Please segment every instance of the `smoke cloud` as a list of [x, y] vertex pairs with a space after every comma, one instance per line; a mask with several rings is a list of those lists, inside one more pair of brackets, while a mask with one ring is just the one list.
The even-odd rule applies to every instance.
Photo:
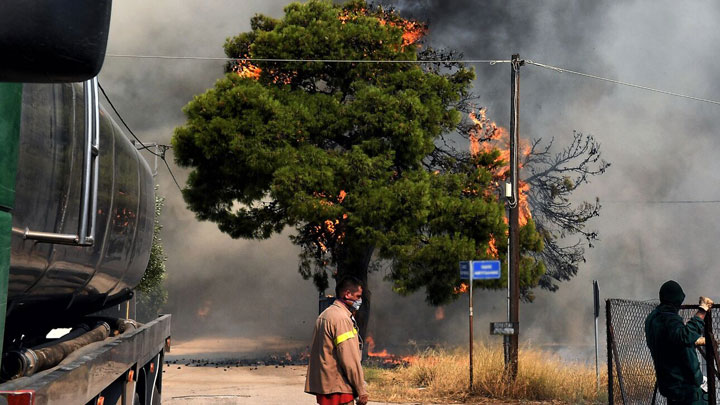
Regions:
[[[720, 192], [714, 189], [720, 173], [716, 156], [720, 146], [716, 120], [720, 106], [629, 88], [527, 65], [521, 68], [520, 136], [555, 140], [557, 147], [568, 143], [574, 130], [595, 136], [612, 168], [576, 193], [578, 201], [599, 197], [604, 208], [591, 225], [601, 236], [575, 279], [561, 284], [558, 293], [538, 291], [535, 303], [521, 305], [521, 336], [538, 344], [590, 345], [593, 340], [591, 279], [599, 280], [602, 298], [653, 299], [663, 281], [674, 278], [683, 286], [689, 301], [702, 294], [713, 296], [720, 284], [712, 275], [720, 254], [714, 237], [720, 224], [719, 204], [659, 203], [663, 201], [720, 200]], [[720, 8], [714, 1], [678, 5], [669, 1], [646, 2], [488, 1], [391, 1], [401, 13], [431, 22], [428, 42], [432, 47], [458, 49], [468, 58], [507, 59], [514, 53], [534, 61], [700, 97], [720, 100], [720, 82], [716, 77], [718, 55], [711, 51], [720, 38], [716, 25]], [[167, 197], [163, 237], [169, 259], [167, 286], [171, 297], [166, 309], [174, 315], [174, 335], [180, 339], [211, 335], [252, 337], [279, 336], [300, 341], [309, 339], [317, 310], [316, 291], [297, 274], [297, 250], [283, 234], [266, 241], [231, 240], [211, 223], [199, 223], [187, 209], [166, 169], [159, 167], [159, 193]], [[114, 4], [108, 54], [221, 56], [224, 38], [249, 30], [249, 18], [257, 12], [280, 17], [286, 1], [155, 1], [125, 0]], [[143, 140], [169, 143], [173, 128], [183, 123], [182, 106], [222, 76], [223, 62], [151, 60], [108, 58], [99, 79], [125, 118]], [[459, 344], [467, 339], [467, 297], [444, 308], [445, 319], [435, 320], [435, 309], [425, 304], [421, 293], [406, 298], [393, 295], [381, 272], [372, 276], [373, 304], [372, 332], [379, 346], [402, 346], [410, 337], [419, 343], [442, 341]], [[505, 127], [509, 120], [510, 65], [476, 65], [475, 90], [492, 118]], [[505, 320], [505, 292], [475, 291], [476, 330], [481, 337], [488, 322]], [[181, 185], [188, 173], [169, 162]]]

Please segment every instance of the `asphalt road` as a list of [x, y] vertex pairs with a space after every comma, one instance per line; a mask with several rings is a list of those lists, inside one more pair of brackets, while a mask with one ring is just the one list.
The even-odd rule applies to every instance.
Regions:
[[[164, 367], [162, 404], [175, 405], [184, 405], [188, 404], [199, 405], [271, 404], [316, 405], [315, 398], [303, 392], [305, 378], [306, 366], [281, 366], [231, 367], [227, 368], [210, 366], [198, 367], [171, 364]], [[385, 404], [380, 402], [371, 402], [371, 404]]]

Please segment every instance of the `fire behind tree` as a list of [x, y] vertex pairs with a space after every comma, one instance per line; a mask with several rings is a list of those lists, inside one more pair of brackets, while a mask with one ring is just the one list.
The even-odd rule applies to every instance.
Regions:
[[[311, 278], [321, 292], [330, 287], [329, 278], [351, 273], [366, 282], [368, 272], [385, 266], [394, 291], [406, 295], [424, 288], [427, 301], [435, 306], [457, 299], [456, 289], [462, 287], [457, 268], [458, 260], [504, 257], [506, 238], [494, 238], [507, 232], [503, 203], [494, 192], [503, 158], [495, 147], [471, 153], [442, 147], [446, 135], [470, 133], [463, 126], [463, 106], [468, 106], [473, 71], [456, 62], [426, 64], [402, 63], [438, 54], [428, 47], [421, 51], [418, 42], [426, 31], [422, 23], [409, 21], [381, 8], [369, 8], [363, 0], [340, 5], [310, 0], [306, 4], [293, 3], [285, 8], [285, 17], [278, 20], [259, 15], [251, 20], [251, 31], [226, 40], [226, 55], [239, 61], [228, 64], [227, 73], [213, 88], [193, 99], [186, 107], [187, 123], [174, 131], [173, 143], [177, 163], [192, 168], [183, 197], [200, 220], [211, 220], [232, 237], [264, 239], [289, 227], [296, 229], [290, 240], [301, 248], [299, 271], [306, 278]], [[533, 217], [521, 229], [523, 256], [521, 263], [521, 287], [527, 290], [535, 287], [546, 271], [543, 261], [535, 255], [542, 253], [544, 235], [537, 233]], [[372, 296], [368, 288], [358, 317], [363, 335]], [[479, 288], [503, 288], [504, 278], [477, 283]], [[399, 61], [395, 63], [329, 63], [322, 60]]]

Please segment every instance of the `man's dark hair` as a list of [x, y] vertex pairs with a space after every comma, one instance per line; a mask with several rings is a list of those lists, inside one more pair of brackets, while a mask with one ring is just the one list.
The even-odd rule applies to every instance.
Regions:
[[355, 290], [359, 287], [363, 287], [363, 283], [357, 278], [353, 276], [344, 276], [337, 282], [335, 290], [336, 297], [340, 298], [342, 293], [347, 290]]

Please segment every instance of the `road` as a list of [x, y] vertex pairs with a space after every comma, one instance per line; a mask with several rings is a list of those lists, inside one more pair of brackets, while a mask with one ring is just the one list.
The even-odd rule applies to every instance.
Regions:
[[[257, 343], [249, 340], [231, 339], [227, 340], [209, 339], [182, 343], [174, 345], [163, 366], [163, 404], [170, 405], [234, 405], [238, 404], [268, 405], [279, 404], [316, 405], [315, 398], [303, 392], [306, 369], [306, 365], [252, 365], [246, 360], [225, 367], [219, 359], [236, 358], [251, 358]], [[508, 402], [485, 400], [472, 403], [497, 405], [518, 404], [550, 404], [550, 402]], [[265, 340], [262, 346], [267, 347], [277, 344], [273, 348], [280, 352], [294, 348], [284, 347], [284, 343]], [[243, 348], [242, 353], [228, 353], [233, 349]], [[385, 402], [370, 402], [371, 405], [388, 404]], [[394, 405], [414, 405], [418, 403]], [[421, 405], [440, 405], [425, 403]], [[197, 366], [204, 363], [208, 365]]]

